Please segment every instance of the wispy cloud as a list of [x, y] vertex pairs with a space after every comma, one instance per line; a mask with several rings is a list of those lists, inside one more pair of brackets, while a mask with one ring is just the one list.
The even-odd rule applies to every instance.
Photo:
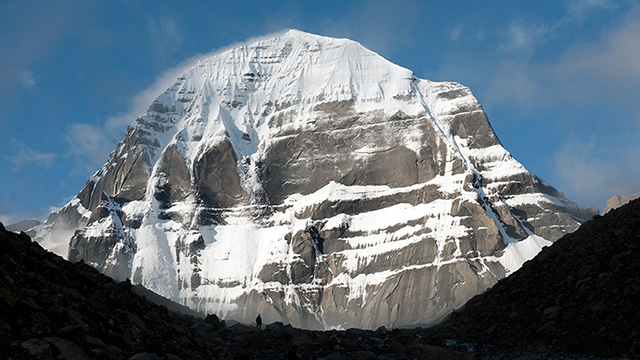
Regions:
[[111, 134], [106, 131], [103, 127], [77, 123], [69, 125], [64, 139], [67, 145], [67, 154], [75, 158], [75, 165], [72, 171], [73, 173], [82, 174], [90, 173], [94, 171], [107, 160], [107, 156], [113, 149], [115, 142]]
[[[23, 220], [34, 219], [40, 220], [42, 222], [46, 221], [50, 214], [55, 211], [59, 211], [62, 206], [58, 207], [47, 207], [46, 209], [42, 209], [38, 211], [30, 212], [26, 212], [15, 207], [10, 205], [6, 207], [4, 204], [0, 204], [0, 208], [2, 208], [3, 213], [0, 213], [0, 220], [5, 226], [12, 225], [19, 222]], [[66, 204], [70, 199], [70, 198], [64, 203]]]
[[505, 53], [516, 54], [529, 54], [533, 52], [536, 47], [546, 42], [551, 29], [547, 24], [528, 22], [521, 19], [517, 19], [512, 21], [509, 25], [499, 30], [499, 34], [500, 40], [498, 44], [498, 51]]
[[460, 39], [461, 36], [464, 30], [464, 26], [460, 24], [458, 24], [458, 25], [454, 27], [450, 34], [450, 39], [454, 41]]
[[[506, 56], [494, 64], [489, 65], [483, 75], [474, 75], [476, 80], [484, 85], [484, 104], [488, 107], [507, 106], [523, 116], [513, 116], [531, 119], [549, 115], [554, 121], [566, 123], [559, 128], [576, 129], [576, 135], [562, 144], [553, 156], [552, 169], [547, 175], [560, 190], [566, 192], [570, 198], [586, 205], [604, 206], [606, 199], [615, 194], [634, 193], [640, 191], [640, 168], [636, 155], [640, 153], [640, 115], [640, 103], [636, 100], [640, 90], [640, 35], [640, 5], [631, 8], [618, 24], [605, 29], [594, 40], [575, 43], [567, 47], [554, 58], [548, 58], [544, 61], [515, 56]], [[598, 9], [604, 9], [608, 3], [591, 3], [567, 12], [567, 16], [583, 16]], [[589, 116], [599, 116], [600, 120], [584, 118]]]
[[557, 64], [553, 64], [553, 75], [559, 78], [559, 85], [564, 85], [561, 89], [582, 98], [587, 97], [591, 100], [601, 98], [603, 91], [610, 92], [625, 101], [636, 101], [640, 88], [640, 40], [640, 9], [638, 7], [622, 25], [603, 35], [599, 41], [570, 48], [564, 55]]
[[0, 222], [6, 226], [11, 225], [21, 220], [22, 218], [21, 216], [14, 214], [10, 214], [0, 213]]
[[616, 7], [616, 4], [614, 0], [569, 0], [566, 5], [566, 21], [575, 21], [580, 22], [584, 20], [591, 12], [601, 10], [611, 9]]
[[22, 71], [20, 74], [20, 82], [21, 84], [25, 89], [30, 90], [34, 88], [36, 84], [36, 82], [32, 72], [30, 71]]
[[609, 197], [618, 194], [630, 194], [640, 191], [640, 169], [636, 155], [640, 153], [640, 144], [625, 139], [621, 140], [625, 147], [612, 150], [608, 141], [605, 145], [593, 138], [588, 140], [569, 139], [562, 149], [554, 155], [554, 169], [557, 179], [557, 186], [565, 190], [570, 198], [575, 199], [584, 204], [594, 205], [602, 209]]
[[568, 26], [573, 26], [582, 22], [593, 12], [616, 8], [616, 3], [612, 0], [570, 0], [566, 4], [564, 17], [555, 22], [540, 22], [519, 18], [512, 20], [510, 24], [498, 29], [499, 40], [497, 50], [500, 52], [514, 55], [530, 55], [539, 47], [543, 45], [553, 36], [562, 31]]
[[173, 18], [167, 17], [155, 19], [149, 19], [147, 22], [147, 30], [151, 36], [153, 49], [159, 56], [163, 56], [179, 46], [183, 41], [183, 37], [181, 28]]
[[504, 59], [495, 70], [495, 76], [490, 79], [491, 84], [488, 98], [489, 104], [506, 103], [516, 103], [524, 107], [536, 107], [542, 105], [582, 105], [606, 98], [610, 101], [623, 103], [627, 106], [635, 101], [640, 90], [640, 53], [640, 8], [631, 12], [622, 24], [605, 32], [599, 39], [593, 42], [577, 44], [568, 48], [555, 61], [532, 63], [516, 59]]
[[10, 162], [13, 169], [18, 170], [27, 165], [33, 165], [39, 167], [50, 167], [55, 161], [56, 155], [52, 153], [44, 153], [36, 151], [24, 143], [14, 140], [14, 142], [18, 150], [17, 154], [5, 156], [6, 159]]
[[476, 42], [485, 40], [486, 36], [485, 28], [481, 26], [477, 27], [469, 26], [465, 24], [458, 24], [453, 28], [449, 34], [450, 41], [457, 41], [470, 40]]
[[62, 0], [54, 2], [3, 2], [3, 10], [8, 11], [8, 16], [4, 16], [3, 28], [10, 29], [9, 35], [0, 37], [0, 63], [0, 104], [8, 99], [14, 90], [19, 86], [27, 88], [33, 87], [36, 83], [32, 73], [25, 69], [31, 68], [36, 62], [58, 46], [68, 34], [75, 21], [86, 13], [87, 5], [83, 2], [72, 2], [68, 0]]
[[492, 106], [503, 104], [512, 104], [527, 109], [548, 105], [543, 89], [547, 83], [540, 78], [536, 73], [541, 73], [546, 79], [548, 71], [540, 70], [540, 66], [530, 64], [526, 62], [510, 59], [504, 59], [493, 69], [494, 75], [486, 78], [486, 106]]

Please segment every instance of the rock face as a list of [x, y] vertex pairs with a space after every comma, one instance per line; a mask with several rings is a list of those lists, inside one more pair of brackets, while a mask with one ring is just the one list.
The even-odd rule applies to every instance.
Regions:
[[636, 193], [629, 195], [614, 195], [608, 200], [606, 205], [602, 212], [602, 216], [603, 215], [614, 209], [618, 208], [628, 203], [633, 200], [640, 198], [640, 193]]
[[83, 260], [117, 279], [129, 278], [162, 295], [200, 311], [247, 323], [259, 312], [266, 323], [278, 321], [309, 329], [392, 326], [431, 324], [510, 273], [552, 241], [576, 229], [593, 212], [579, 206], [527, 170], [502, 147], [479, 103], [467, 87], [454, 83], [423, 80], [352, 41], [317, 36], [293, 30], [278, 36], [241, 46], [203, 60], [181, 75], [128, 129], [125, 138], [74, 199], [39, 228], [38, 241], [54, 250], [67, 249], [69, 260]]
[[584, 224], [576, 231], [555, 242], [551, 247], [543, 249], [538, 256], [526, 264], [514, 274], [499, 282], [487, 292], [472, 299], [433, 330], [463, 340], [469, 340], [514, 346], [531, 345], [557, 351], [590, 354], [609, 357], [640, 358], [640, 264], [637, 260], [640, 256], [640, 200], [635, 200], [625, 206]]

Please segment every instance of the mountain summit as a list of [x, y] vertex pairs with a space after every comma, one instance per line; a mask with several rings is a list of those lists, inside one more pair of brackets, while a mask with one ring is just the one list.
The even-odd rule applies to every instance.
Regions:
[[228, 50], [201, 61], [178, 77], [132, 124], [103, 167], [90, 177], [83, 189], [67, 205], [35, 230], [41, 243], [66, 254], [71, 262], [81, 259], [116, 279], [129, 279], [194, 309], [250, 323], [259, 312], [266, 323], [280, 321], [304, 328], [369, 328], [433, 323], [512, 272], [548, 244], [574, 229], [593, 215], [526, 170], [503, 148], [481, 107], [469, 89], [457, 83], [425, 81], [351, 40], [323, 37], [295, 30]]

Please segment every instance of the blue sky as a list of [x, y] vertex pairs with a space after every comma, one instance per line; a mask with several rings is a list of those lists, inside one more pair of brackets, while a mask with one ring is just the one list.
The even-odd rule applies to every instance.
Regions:
[[611, 194], [640, 192], [640, 1], [619, 0], [517, 1], [296, 1], [201, 1], [105, 1], [4, 1], [0, 2], [0, 180], [0, 221], [10, 222], [20, 218], [45, 216], [51, 207], [61, 206], [80, 190], [89, 176], [103, 164], [128, 125], [162, 89], [163, 79], [195, 57], [250, 38], [290, 28], [330, 36], [350, 38], [426, 79], [456, 81], [469, 86], [483, 105], [499, 138], [516, 159], [580, 204], [602, 208]]

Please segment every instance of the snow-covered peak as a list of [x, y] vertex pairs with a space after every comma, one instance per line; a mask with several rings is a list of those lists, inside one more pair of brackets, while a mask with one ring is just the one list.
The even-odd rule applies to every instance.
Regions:
[[356, 42], [346, 39], [338, 39], [314, 35], [295, 30], [291, 30], [281, 35], [234, 48], [200, 61], [183, 75], [191, 90], [197, 90], [207, 82], [212, 95], [223, 95], [240, 99], [248, 93], [255, 93], [257, 100], [267, 101], [272, 100], [288, 101], [295, 103], [305, 99], [311, 99], [321, 97], [325, 100], [374, 100], [410, 92], [410, 82], [415, 79], [412, 72], [390, 62]]
[[306, 41], [321, 40], [326, 42], [329, 41], [342, 41], [355, 42], [351, 40], [346, 38], [334, 38], [310, 33], [296, 29], [290, 29], [280, 35], [286, 37], [293, 38], [297, 39], [301, 41]]
[[[232, 48], [199, 61], [191, 68], [179, 76], [176, 82], [157, 98], [149, 110], [138, 119], [137, 124], [142, 126], [150, 137], [149, 142], [162, 149], [171, 142], [176, 142], [184, 156], [192, 161], [213, 141], [225, 136], [230, 139], [237, 154], [244, 157], [256, 154], [262, 145], [268, 142], [271, 134], [285, 129], [293, 131], [314, 126], [318, 105], [343, 103], [357, 112], [381, 111], [387, 114], [403, 113], [413, 115], [426, 111], [427, 101], [424, 97], [434, 83], [417, 79], [411, 71], [392, 63], [354, 41], [315, 35], [296, 30], [291, 30], [284, 33]], [[284, 121], [270, 122], [277, 115], [285, 117]], [[160, 153], [156, 151], [153, 159], [157, 160]]]
[[424, 81], [354, 41], [319, 36], [293, 30], [227, 49], [197, 62], [164, 91], [136, 121], [104, 166], [87, 183], [84, 189], [46, 225], [52, 233], [65, 222], [72, 224], [63, 244], [71, 244], [69, 254], [119, 278], [126, 278], [197, 309], [245, 321], [259, 311], [267, 321], [282, 321], [313, 328], [397, 326], [435, 321], [522, 264], [549, 242], [574, 229], [586, 212], [528, 172], [501, 146], [482, 108], [469, 89], [457, 83]]

